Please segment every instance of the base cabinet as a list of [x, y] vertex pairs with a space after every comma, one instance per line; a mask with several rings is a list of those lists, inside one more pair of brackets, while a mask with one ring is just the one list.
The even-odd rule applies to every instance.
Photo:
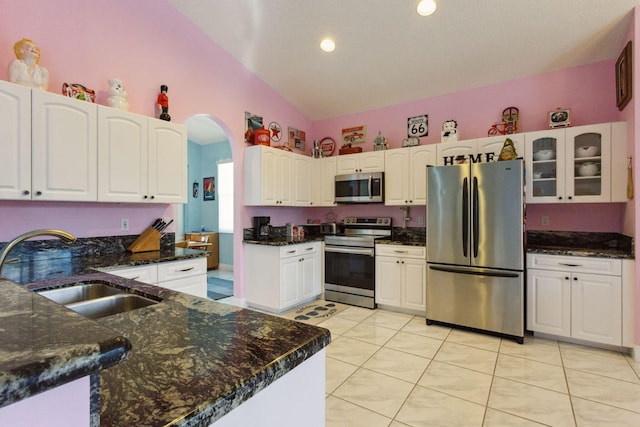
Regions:
[[541, 255], [528, 254], [527, 311], [527, 328], [532, 331], [551, 334], [562, 337], [567, 337], [609, 345], [622, 346], [623, 315], [622, 310], [622, 261], [618, 259]]
[[395, 245], [385, 245], [381, 244], [376, 246], [375, 268], [376, 286], [375, 296], [376, 304], [401, 311], [422, 315], [426, 313], [426, 247]]
[[256, 245], [250, 244], [245, 245], [245, 295], [248, 306], [276, 313], [285, 311], [297, 305], [317, 298], [322, 292], [321, 282], [322, 274], [322, 242], [312, 242], [283, 246]]
[[159, 286], [176, 291], [185, 293], [203, 298], [207, 298], [207, 263], [206, 258], [192, 258], [192, 259], [176, 261], [170, 261], [154, 264], [116, 269], [102, 269], [104, 272], [118, 276], [123, 277], [145, 283]]

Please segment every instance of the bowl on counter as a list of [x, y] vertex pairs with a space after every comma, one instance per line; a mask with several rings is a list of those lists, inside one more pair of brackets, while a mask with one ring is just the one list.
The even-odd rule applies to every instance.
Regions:
[[581, 147], [577, 147], [575, 153], [576, 157], [580, 158], [589, 157], [593, 157], [599, 155], [600, 151], [599, 147], [597, 146], [579, 146]]
[[540, 160], [551, 160], [555, 159], [555, 151], [550, 149], [545, 149], [547, 150], [540, 150], [533, 153], [533, 159], [537, 161]]

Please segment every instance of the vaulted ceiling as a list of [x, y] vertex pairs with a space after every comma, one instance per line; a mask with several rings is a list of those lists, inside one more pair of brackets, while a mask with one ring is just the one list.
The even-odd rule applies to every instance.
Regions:
[[[438, 8], [432, 16], [422, 17], [414, 11], [418, 0], [170, 0], [173, 5], [212, 39], [312, 120], [331, 118], [562, 69], [615, 58], [620, 54], [633, 10], [640, 0], [437, 0]], [[318, 48], [323, 37], [333, 37], [337, 46], [333, 53], [325, 53]]]

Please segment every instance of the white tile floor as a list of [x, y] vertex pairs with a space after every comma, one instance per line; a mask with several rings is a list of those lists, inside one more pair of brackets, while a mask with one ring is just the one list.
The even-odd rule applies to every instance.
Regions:
[[624, 354], [594, 348], [531, 337], [527, 337], [524, 345], [496, 337], [437, 326], [426, 326], [424, 318], [387, 311], [352, 307], [319, 324], [332, 332], [332, 342], [327, 348], [326, 405], [326, 426], [393, 426], [575, 426], [640, 426], [640, 365]]

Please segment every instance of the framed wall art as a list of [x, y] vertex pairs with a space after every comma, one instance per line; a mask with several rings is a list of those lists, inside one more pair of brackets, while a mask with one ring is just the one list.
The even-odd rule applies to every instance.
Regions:
[[616, 102], [619, 111], [623, 110], [632, 97], [632, 43], [630, 40], [626, 45], [615, 64], [616, 90]]
[[208, 178], [203, 178], [203, 200], [206, 201], [210, 201], [215, 200], [215, 177], [206, 177]]

